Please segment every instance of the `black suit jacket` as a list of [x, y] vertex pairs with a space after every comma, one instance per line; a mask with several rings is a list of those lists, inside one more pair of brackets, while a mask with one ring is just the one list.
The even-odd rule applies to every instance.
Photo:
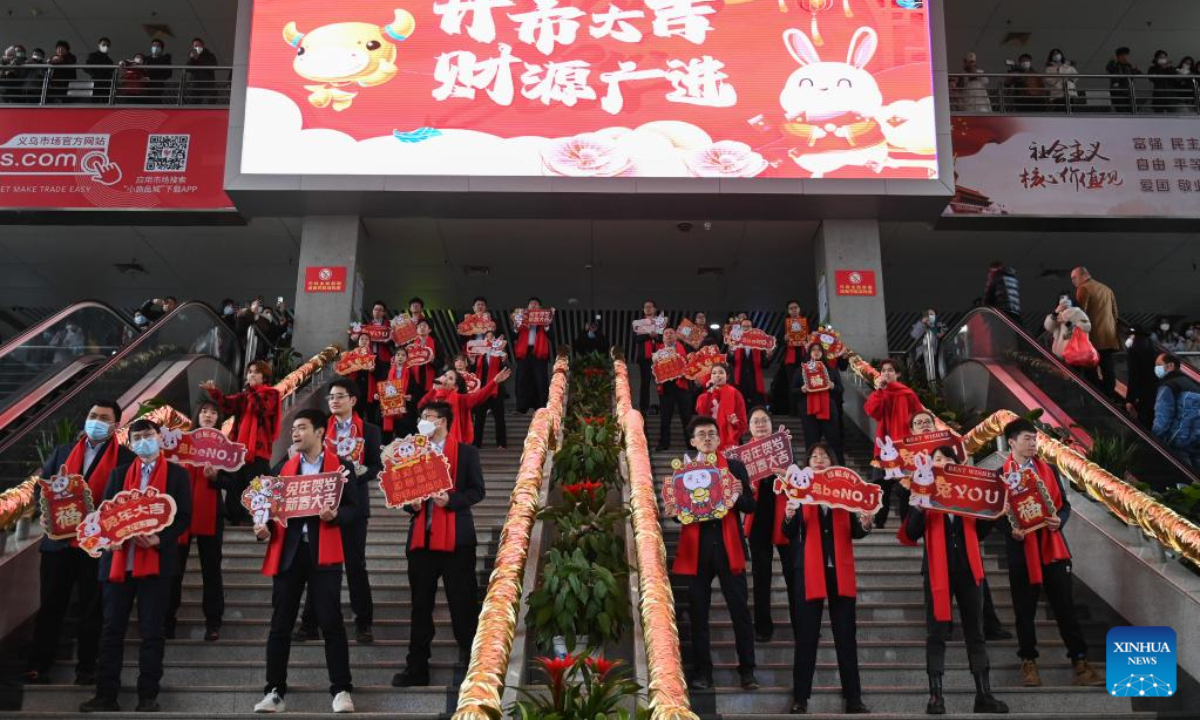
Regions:
[[[804, 546], [808, 533], [814, 531], [804, 520], [803, 509], [799, 508], [790, 520], [782, 520], [782, 532], [790, 541], [793, 553], [793, 572], [798, 574], [793, 577], [798, 577], [798, 587], [802, 589], [805, 581], [804, 568]], [[830, 509], [818, 507], [819, 529], [822, 536], [823, 566], [827, 567], [832, 563], [836, 575], [837, 561], [835, 548], [837, 544], [833, 534], [833, 517]], [[867, 536], [868, 531], [864, 529], [855, 514], [851, 513], [850, 524], [851, 536], [853, 540], [861, 539]]]
[[[325, 567], [318, 566], [320, 542], [320, 519], [316, 516], [293, 519], [288, 522], [278, 572], [286, 571], [291, 565], [300, 549], [304, 526], [308, 526], [308, 546], [313, 567], [317, 571], [340, 570], [342, 565]], [[359, 516], [359, 493], [354, 479], [354, 469], [346, 460], [340, 460], [342, 467], [348, 472], [351, 479], [346, 484], [336, 516], [332, 523], [341, 527], [351, 525]], [[286, 459], [273, 467], [272, 474], [278, 477], [286, 463]], [[273, 533], [278, 527], [272, 522], [271, 527]]]
[[[963, 518], [957, 517], [951, 520], [952, 516], [947, 515], [944, 522], [945, 544], [947, 551], [948, 572], [963, 572], [970, 573]], [[918, 508], [910, 508], [906, 521], [906, 534], [914, 541], [925, 536], [927, 525], [925, 512]], [[994, 525], [994, 521], [976, 520], [976, 532], [978, 541], [982, 542]], [[928, 573], [928, 540], [926, 540], [922, 568], [923, 573]]]
[[[477, 539], [471, 507], [483, 500], [486, 494], [478, 449], [465, 443], [459, 443], [455, 487], [450, 493], [446, 509], [455, 512], [455, 548], [477, 545]], [[410, 523], [406, 547], [411, 550], [413, 527]], [[406, 506], [406, 511], [415, 515], [411, 508]]]
[[348, 484], [347, 490], [352, 488], [357, 495], [356, 502], [358, 509], [357, 518], [366, 519], [370, 517], [370, 485], [378, 481], [378, 477], [383, 468], [382, 463], [382, 432], [378, 426], [363, 420], [363, 466], [365, 470], [360, 476], [354, 468], [351, 475], [352, 482]]
[[[756, 502], [752, 493], [747, 470], [742, 462], [730, 458], [727, 462], [729, 471], [740, 485], [741, 489], [739, 496], [734, 505], [735, 514], [754, 514], [756, 507]], [[701, 564], [708, 561], [710, 548], [721, 547], [724, 551], [723, 521], [709, 521], [699, 523], [699, 560]], [[746, 550], [743, 519], [738, 515], [737, 520], [738, 533], [743, 547], [743, 552], [748, 559], [750, 554]]]
[[[42, 468], [40, 477], [48, 479], [58, 472], [66, 462], [76, 443], [57, 446]], [[70, 548], [70, 539], [53, 540], [43, 536], [39, 544], [39, 552], [57, 552]], [[118, 466], [127, 466], [137, 457], [127, 448], [121, 445], [118, 449]], [[111, 438], [98, 451], [92, 465], [84, 469], [84, 479], [89, 481], [95, 468], [95, 463], [108, 449], [108, 443], [116, 441]], [[40, 485], [35, 485], [34, 505], [39, 504], [40, 492]], [[93, 498], [94, 504], [97, 508], [103, 498]]]
[[[177, 550], [179, 536], [189, 528], [192, 509], [192, 491], [188, 472], [178, 465], [170, 463], [160, 456], [158, 462], [167, 463], [167, 475], [166, 482], [167, 492], [176, 502], [176, 514], [172, 523], [159, 534], [159, 577], [174, 577], [180, 574], [179, 554]], [[114, 469], [109, 479], [104, 495], [105, 499], [111, 499], [123, 490], [126, 475], [132, 463], [127, 463]], [[100, 581], [107, 581], [113, 559], [112, 552], [105, 552], [100, 560], [99, 577]]]

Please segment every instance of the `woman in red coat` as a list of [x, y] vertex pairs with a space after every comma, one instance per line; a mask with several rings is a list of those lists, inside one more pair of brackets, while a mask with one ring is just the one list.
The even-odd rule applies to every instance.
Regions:
[[252, 479], [260, 475], [269, 475], [273, 446], [278, 437], [281, 411], [281, 396], [279, 391], [269, 384], [272, 370], [270, 364], [261, 360], [250, 363], [246, 370], [245, 390], [226, 397], [211, 380], [201, 384], [223, 414], [234, 417], [232, 440], [247, 446], [246, 464], [234, 474], [226, 499], [226, 511], [231, 522], [235, 525], [249, 521], [249, 514], [241, 504], [241, 495]]
[[475, 391], [468, 392], [465, 378], [453, 369], [448, 369], [434, 381], [434, 385], [420, 401], [419, 406], [423, 407], [428, 403], [437, 401], [449, 403], [453, 410], [453, 425], [450, 431], [451, 438], [463, 443], [472, 444], [474, 437], [474, 426], [472, 422], [472, 411], [498, 393], [500, 385], [510, 377], [513, 372], [508, 368], [504, 368]]
[[[865, 413], [877, 422], [872, 481], [883, 486], [883, 505], [875, 519], [875, 527], [880, 528], [885, 526], [889, 514], [891, 495], [901, 476], [895, 471], [885, 471], [883, 467], [894, 450], [894, 442], [899, 442], [909, 434], [909, 422], [913, 414], [921, 410], [923, 406], [915, 392], [899, 381], [899, 373], [896, 363], [891, 360], [883, 360], [880, 365], [875, 391], [869, 396], [864, 406]], [[900, 514], [902, 522], [907, 513], [907, 496], [901, 487], [900, 498]]]

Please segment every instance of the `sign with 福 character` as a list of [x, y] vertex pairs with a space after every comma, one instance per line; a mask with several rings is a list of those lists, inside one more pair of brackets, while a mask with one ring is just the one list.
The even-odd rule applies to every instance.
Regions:
[[803, 375], [804, 386], [811, 392], [823, 392], [831, 390], [832, 383], [827, 365], [822, 361], [810, 360], [805, 362], [801, 366], [801, 371]]
[[786, 468], [794, 463], [790, 431], [781, 425], [776, 431], [769, 435], [723, 451], [726, 458], [742, 462], [745, 466], [751, 483], [756, 483], [764, 479], [774, 476], [776, 470]]
[[93, 500], [89, 486], [82, 475], [68, 473], [65, 466], [49, 479], [37, 478], [41, 493], [39, 499], [40, 518], [46, 537], [57, 540], [76, 537], [77, 527], [87, 515], [93, 511]]
[[1003, 476], [1003, 481], [1007, 488], [1007, 498], [1006, 513], [1013, 528], [1029, 533], [1046, 526], [1048, 519], [1057, 514], [1053, 501], [1040, 476], [1031, 468], [1025, 468], [1020, 471], [1009, 472]]
[[86, 516], [76, 529], [76, 536], [79, 546], [92, 557], [100, 557], [103, 551], [113, 548], [134, 537], [152, 535], [162, 531], [174, 521], [177, 509], [174, 498], [149, 486], [145, 491], [135, 490], [122, 490], [113, 497], [104, 501], [96, 510]]
[[390, 508], [400, 508], [406, 505], [418, 503], [441, 493], [453, 490], [454, 480], [450, 474], [450, 465], [444, 455], [436, 450], [426, 436], [417, 434], [397, 439], [383, 448], [382, 457], [384, 469], [379, 476], [379, 485], [384, 495], [386, 505]]

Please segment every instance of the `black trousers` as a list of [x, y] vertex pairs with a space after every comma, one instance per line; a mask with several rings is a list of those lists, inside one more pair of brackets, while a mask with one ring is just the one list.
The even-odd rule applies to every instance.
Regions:
[[686, 446], [686, 428], [693, 414], [695, 402], [690, 392], [672, 383], [663, 386], [663, 393], [659, 396], [660, 408], [660, 424], [659, 447], [666, 448], [670, 446], [671, 433], [670, 427], [673, 414], [678, 416], [683, 430], [681, 434]]
[[340, 601], [342, 570], [340, 566], [319, 569], [315, 567], [308, 548], [302, 543], [291, 566], [274, 577], [272, 591], [272, 615], [267, 644], [266, 682], [264, 693], [275, 689], [282, 697], [287, 691], [287, 676], [293, 627], [300, 609], [301, 598], [306, 586], [314, 604], [317, 620], [323, 636], [325, 657], [330, 683], [330, 695], [352, 690], [347, 641]]
[[884, 480], [884, 471], [878, 468], [873, 468], [871, 481], [881, 486], [882, 490], [882, 505], [875, 519], [877, 527], [882, 527], [886, 522], [889, 516], [891, 507], [891, 499], [894, 492], [899, 498], [899, 515], [901, 522], [904, 522], [908, 513], [908, 504], [910, 492], [903, 487], [898, 479]]
[[33, 643], [28, 667], [41, 675], [49, 672], [54, 662], [73, 589], [78, 591], [79, 612], [76, 660], [76, 671], [89, 673], [95, 670], [102, 619], [102, 606], [98, 576], [99, 561], [78, 548], [68, 548], [60, 551], [40, 553], [40, 603], [35, 621]]
[[158, 576], [136, 579], [127, 576], [123, 583], [102, 582], [103, 615], [97, 671], [97, 697], [116, 699], [120, 690], [120, 679], [124, 656], [124, 641], [134, 603], [136, 598], [140, 641], [137, 692], [139, 699], [152, 699], [157, 697], [163, 672], [163, 660], [165, 644], [164, 625], [172, 578]]
[[179, 546], [180, 574], [173, 578], [169, 605], [165, 627], [174, 628], [176, 624], [178, 611], [181, 604], [183, 581], [189, 559], [192, 541], [196, 544], [200, 561], [203, 586], [202, 595], [202, 606], [207, 628], [214, 629], [221, 627], [225, 604], [221, 566], [223, 554], [222, 549], [222, 526], [218, 522], [216, 534], [212, 536], [194, 536], [187, 544]]
[[507, 446], [506, 423], [504, 413], [504, 400], [501, 394], [504, 390], [500, 389], [496, 395], [478, 406], [473, 410], [474, 424], [474, 440], [473, 445], [477, 448], [482, 448], [484, 440], [484, 432], [487, 414], [491, 413], [494, 419], [495, 424], [496, 442], [498, 446]]
[[247, 524], [251, 522], [249, 513], [240, 502], [242, 494], [254, 478], [261, 475], [270, 475], [271, 467], [267, 460], [259, 458], [245, 465], [232, 475], [231, 484], [225, 495], [226, 517], [236, 524]]
[[416, 549], [408, 551], [408, 576], [412, 594], [411, 634], [407, 662], [408, 669], [416, 673], [428, 673], [432, 642], [435, 635], [433, 615], [439, 577], [445, 590], [454, 637], [460, 649], [469, 652], [476, 632], [480, 608], [476, 570], [476, 545], [457, 547], [453, 552], [445, 552]]
[[642, 415], [646, 417], [651, 406], [651, 396], [656, 386], [652, 370], [652, 365], [647, 361], [638, 363], [639, 373], [638, 408]]
[[750, 544], [753, 578], [754, 612], [754, 628], [760, 634], [769, 634], [773, 632], [774, 624], [771, 612], [772, 578], [774, 573], [774, 555], [777, 550], [783, 570], [789, 608], [794, 607], [794, 559], [790, 545], [772, 545], [769, 535], [764, 541], [751, 537]]
[[1010, 554], [1009, 575], [1015, 613], [1017, 638], [1019, 646], [1018, 655], [1023, 659], [1034, 659], [1038, 657], [1036, 630], [1035, 624], [1039, 599], [1043, 589], [1053, 611], [1060, 635], [1067, 649], [1067, 656], [1073, 660], [1085, 659], [1087, 655], [1087, 645], [1075, 615], [1073, 599], [1071, 565], [1070, 561], [1062, 561], [1043, 566], [1043, 585], [1030, 585], [1024, 562], [1013, 562]]
[[[839, 418], [838, 419], [839, 409], [831, 404], [829, 420], [821, 420], [805, 413], [801, 413], [801, 419], [806, 451], [810, 449], [814, 444], [823, 440], [833, 449], [835, 456], [834, 460], [838, 465], [844, 464], [843, 444]], [[802, 409], [806, 408], [807, 398], [801, 393], [800, 402], [806, 405], [800, 405]]]
[[524, 413], [532, 409], [537, 409], [545, 406], [548, 400], [549, 380], [549, 361], [533, 358], [531, 353], [526, 357], [518, 361], [516, 383], [516, 408], [518, 413]]
[[711, 673], [712, 665], [709, 621], [711, 601], [712, 579], [717, 578], [732, 620], [740, 673], [751, 671], [756, 667], [752, 617], [748, 605], [748, 592], [745, 574], [735, 574], [730, 570], [728, 561], [723, 552], [713, 552], [707, 559], [702, 551], [695, 576], [686, 576], [689, 607], [693, 670], [696, 675]]
[[[950, 572], [950, 590], [953, 600], [957, 603], [962, 623], [962, 630], [967, 649], [969, 666], [972, 673], [988, 670], [990, 665], [986, 647], [981, 614], [982, 602], [982, 589], [976, 584], [969, 568]], [[926, 644], [926, 664], [928, 674], [944, 674], [944, 661], [946, 642], [950, 635], [952, 621], [937, 621], [934, 616], [934, 605], [927, 572], [923, 577], [926, 608], [927, 637]]]
[[[833, 568], [826, 568], [825, 576], [830, 618], [842, 689], [842, 696], [846, 699], [860, 699], [862, 694], [857, 652], [856, 627], [856, 598], [837, 596], [837, 578]], [[821, 599], [810, 601], [802, 600], [793, 604], [793, 622], [796, 638], [793, 672], [793, 693], [796, 700], [807, 701], [811, 696], [823, 615], [826, 600]]]
[[987, 578], [985, 577], [980, 585], [983, 601], [982, 619], [985, 636], [992, 633], [997, 630], [1002, 629], [1002, 624], [996, 611]]
[[[343, 547], [345, 576], [349, 587], [350, 604], [355, 617], [356, 627], [361, 630], [369, 629], [373, 624], [373, 598], [366, 563], [366, 543], [368, 531], [369, 518], [361, 518], [350, 525], [341, 527]], [[313, 599], [313, 595], [310, 591], [306, 596], [301, 617], [301, 624], [305, 630], [314, 630], [319, 626]]]

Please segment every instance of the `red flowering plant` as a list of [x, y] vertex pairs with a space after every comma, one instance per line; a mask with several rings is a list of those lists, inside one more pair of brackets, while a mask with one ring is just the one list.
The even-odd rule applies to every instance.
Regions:
[[641, 694], [641, 687], [629, 675], [628, 669], [618, 660], [610, 661], [598, 658], [568, 656], [564, 658], [538, 657], [535, 661], [546, 678], [548, 692], [533, 692], [517, 687], [517, 693], [522, 697], [507, 709], [510, 716], [519, 720], [633, 720], [634, 707]]

